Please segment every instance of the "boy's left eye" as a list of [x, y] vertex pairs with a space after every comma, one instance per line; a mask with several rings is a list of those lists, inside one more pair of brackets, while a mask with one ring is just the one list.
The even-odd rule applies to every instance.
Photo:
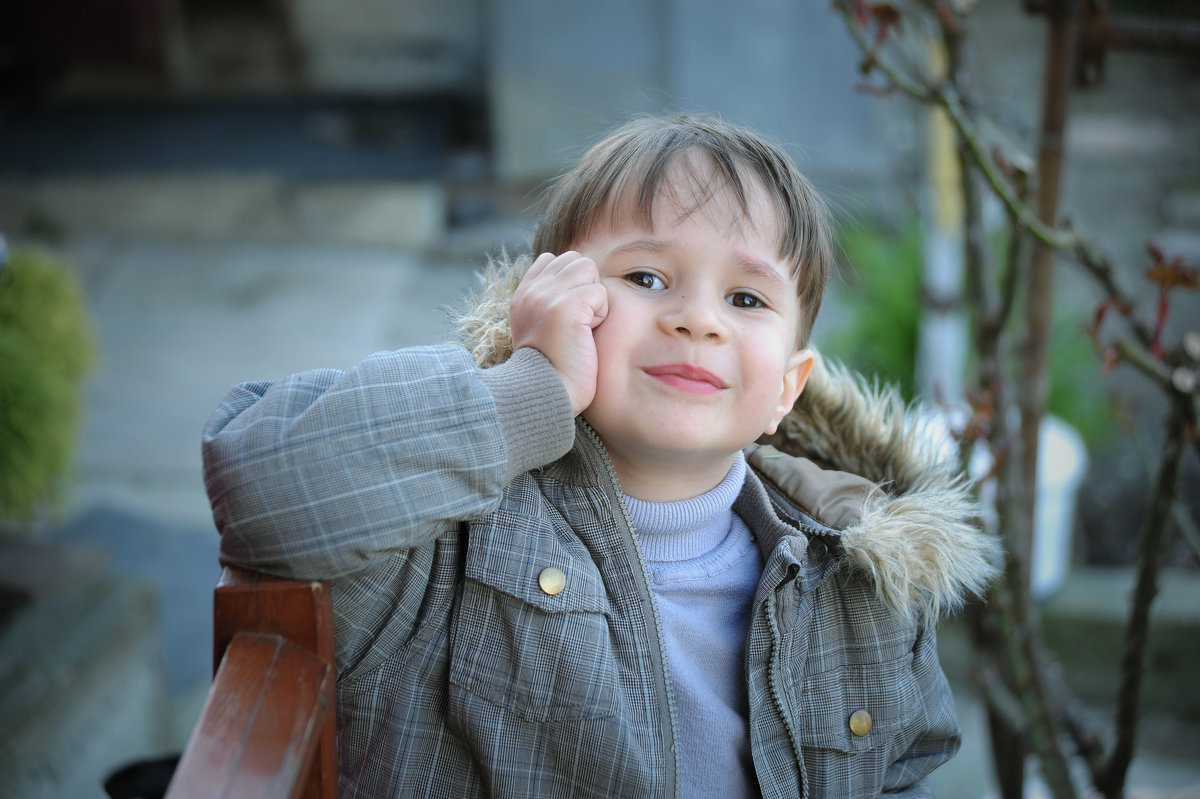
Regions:
[[757, 296], [753, 294], [745, 292], [737, 292], [730, 295], [726, 300], [735, 307], [751, 309], [765, 307], [765, 303]]

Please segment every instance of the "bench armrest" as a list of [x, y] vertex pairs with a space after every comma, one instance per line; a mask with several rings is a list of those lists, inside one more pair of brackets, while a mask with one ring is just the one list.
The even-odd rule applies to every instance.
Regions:
[[333, 799], [336, 795], [336, 701], [331, 600], [327, 583], [278, 579], [226, 567], [214, 595], [214, 658], [216, 675], [208, 697], [167, 792], [168, 799], [191, 799], [244, 796], [319, 799]]

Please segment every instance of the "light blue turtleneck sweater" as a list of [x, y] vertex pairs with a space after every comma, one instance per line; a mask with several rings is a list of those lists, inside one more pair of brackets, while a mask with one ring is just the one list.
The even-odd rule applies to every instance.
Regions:
[[746, 463], [740, 452], [730, 472], [716, 488], [695, 498], [678, 502], [658, 503], [625, 498], [647, 564], [662, 623], [667, 659], [674, 687], [677, 723], [677, 749], [683, 782], [679, 795], [693, 797], [751, 797], [759, 795], [749, 748], [748, 704], [744, 668], [745, 646], [751, 604], [761, 572], [761, 556], [749, 530], [731, 509], [745, 479]]

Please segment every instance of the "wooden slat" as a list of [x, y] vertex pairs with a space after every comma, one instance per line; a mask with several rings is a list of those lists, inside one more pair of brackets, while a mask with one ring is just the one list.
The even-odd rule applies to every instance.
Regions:
[[167, 795], [170, 799], [257, 797], [264, 799], [299, 799], [308, 785], [303, 778], [317, 760], [324, 720], [334, 715], [333, 698], [334, 669], [329, 663], [278, 636], [244, 633], [236, 635], [228, 645], [199, 721], [178, 766]]
[[332, 611], [328, 585], [322, 582], [277, 579], [252, 572], [226, 567], [223, 572], [214, 594], [214, 674], [229, 640], [238, 632], [254, 632], [277, 635], [311, 652], [329, 663], [333, 663], [333, 640]]
[[[327, 582], [277, 579], [253, 572], [225, 567], [214, 594], [214, 670], [232, 637], [239, 632], [252, 632], [279, 636], [317, 656], [332, 667], [334, 663], [332, 605]], [[308, 775], [305, 799], [335, 799], [337, 791], [336, 713], [327, 715], [322, 731], [316, 767]]]

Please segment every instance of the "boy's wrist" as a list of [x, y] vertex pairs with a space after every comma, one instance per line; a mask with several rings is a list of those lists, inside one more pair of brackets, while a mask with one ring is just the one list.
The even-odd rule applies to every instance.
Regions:
[[554, 365], [539, 350], [524, 346], [503, 363], [480, 372], [480, 378], [492, 393], [508, 454], [508, 479], [556, 460], [568, 452], [574, 441], [574, 425], [570, 396]]

